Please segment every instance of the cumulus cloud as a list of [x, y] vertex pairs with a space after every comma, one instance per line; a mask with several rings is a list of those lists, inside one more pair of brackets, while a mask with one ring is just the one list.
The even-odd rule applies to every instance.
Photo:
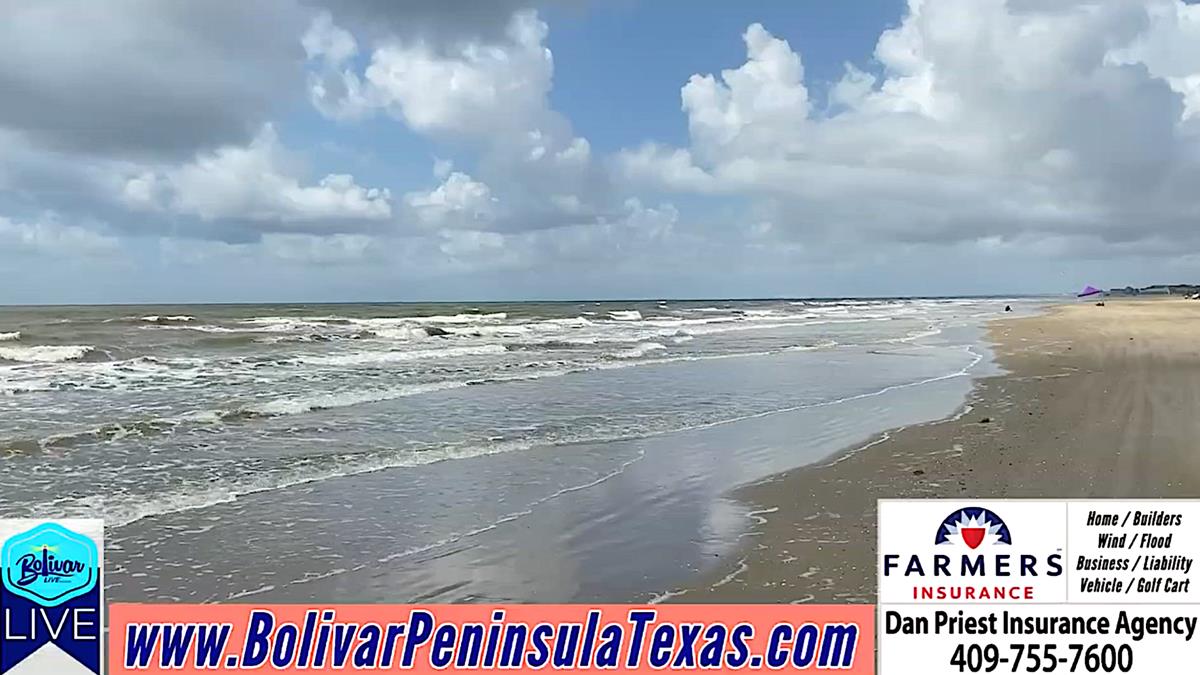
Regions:
[[719, 80], [711, 75], [694, 75], [681, 90], [682, 106], [688, 117], [689, 130], [698, 150], [704, 153], [739, 154], [759, 156], [799, 151], [797, 127], [807, 118], [810, 107], [801, 59], [785, 40], [774, 38], [761, 24], [753, 24], [742, 34], [747, 50], [747, 61], [740, 68], [723, 71]]
[[[834, 275], [885, 265], [923, 269], [946, 256], [1006, 266], [1016, 259], [1098, 260], [1126, 255], [1166, 262], [1200, 249], [1200, 196], [1200, 6], [1172, 0], [911, 0], [900, 24], [882, 31], [873, 52], [852, 60], [830, 86], [814, 86], [805, 69], [806, 44], [756, 23], [741, 32], [746, 57], [680, 82], [679, 106], [688, 141], [671, 145], [631, 129], [626, 149], [610, 153], [589, 141], [550, 100], [557, 74], [545, 18], [516, 0], [268, 0], [252, 3], [48, 0], [12, 9], [0, 32], [0, 209], [7, 213], [60, 212], [58, 217], [0, 220], [0, 243], [13, 250], [111, 252], [121, 244], [106, 221], [128, 236], [165, 236], [161, 254], [170, 263], [202, 258], [245, 268], [357, 265], [420, 275], [537, 274], [613, 276], [654, 284], [665, 278], [720, 278], [717, 269], [788, 281], [798, 267]], [[428, 184], [409, 180], [399, 166], [428, 157], [440, 155]], [[420, 135], [414, 155], [365, 151], [404, 146], [378, 134]], [[336, 123], [296, 113], [301, 105]]]
[[743, 34], [747, 57], [743, 65], [715, 75], [694, 75], [680, 92], [692, 143], [686, 149], [649, 145], [622, 153], [617, 163], [627, 179], [677, 191], [740, 194], [752, 200], [778, 236], [818, 241], [884, 239], [927, 244], [1001, 237], [1089, 234], [1119, 246], [1153, 233], [1195, 240], [1192, 218], [1200, 205], [1188, 186], [1198, 178], [1196, 136], [1188, 131], [1190, 78], [1200, 72], [1193, 34], [1198, 9], [1173, 0], [1090, 2], [1007, 2], [1003, 0], [912, 0], [901, 25], [883, 32], [875, 50], [880, 76], [851, 65], [831, 90], [825, 113], [811, 103], [798, 50], [756, 24]]
[[430, 192], [410, 192], [405, 197], [405, 203], [414, 213], [417, 220], [425, 226], [434, 228], [487, 229], [497, 212], [497, 201], [486, 184], [476, 181], [463, 172], [451, 172], [443, 182]]
[[349, 174], [329, 174], [312, 185], [303, 185], [288, 169], [285, 154], [272, 127], [266, 125], [248, 146], [223, 146], [211, 153], [203, 153], [187, 164], [139, 174], [126, 179], [121, 197], [132, 208], [195, 216], [203, 220], [237, 219], [269, 224], [287, 224], [308, 223], [332, 230], [354, 226], [354, 222], [386, 220], [392, 215], [388, 189], [366, 188], [358, 185]]
[[[419, 134], [479, 150], [477, 179], [460, 174], [424, 196], [414, 193], [407, 200], [425, 226], [444, 219], [454, 227], [494, 225], [506, 229], [538, 229], [598, 216], [619, 209], [619, 202], [609, 191], [607, 170], [594, 157], [588, 140], [575, 135], [568, 120], [548, 105], [554, 70], [552, 54], [545, 44], [550, 27], [532, 10], [519, 10], [510, 15], [501, 34], [437, 43], [425, 37], [392, 37], [379, 41], [361, 74], [351, 56], [357, 49], [355, 38], [324, 15], [315, 19], [306, 36], [310, 60], [310, 96], [316, 109], [333, 119], [348, 120], [382, 112]], [[507, 217], [498, 217], [494, 204], [503, 203]], [[473, 204], [460, 204], [453, 200], [471, 197]], [[471, 195], [452, 191], [471, 189]]]
[[418, 132], [487, 138], [501, 131], [521, 130], [543, 110], [553, 68], [550, 52], [543, 44], [548, 28], [533, 11], [522, 11], [512, 15], [504, 38], [496, 43], [467, 42], [446, 51], [422, 38], [387, 41], [374, 51], [362, 77], [349, 68], [347, 62], [357, 49], [357, 43], [347, 31], [332, 24], [329, 14], [320, 14], [304, 37], [309, 57], [324, 71], [324, 76], [313, 80], [310, 93], [319, 110], [339, 118], [358, 117], [374, 109], [384, 109]]

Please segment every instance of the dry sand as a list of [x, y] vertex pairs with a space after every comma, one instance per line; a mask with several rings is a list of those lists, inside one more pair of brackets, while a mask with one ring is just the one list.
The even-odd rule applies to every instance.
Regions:
[[993, 497], [1200, 497], [1200, 302], [1159, 299], [1109, 301], [1106, 307], [1084, 304], [1058, 306], [1037, 317], [998, 320], [989, 328], [999, 362], [1009, 374], [981, 380], [958, 418], [890, 432], [866, 447], [842, 456], [829, 464], [799, 469], [743, 489], [735, 496], [753, 506], [760, 522], [746, 535], [743, 550], [674, 600], [678, 602], [875, 602], [875, 503], [878, 498]]

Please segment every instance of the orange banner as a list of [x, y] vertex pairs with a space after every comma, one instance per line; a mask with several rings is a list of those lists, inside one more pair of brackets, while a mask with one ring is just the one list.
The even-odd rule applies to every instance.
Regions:
[[659, 606], [597, 605], [310, 605], [161, 605], [115, 604], [109, 607], [109, 673], [202, 673], [259, 670], [284, 673], [334, 671], [552, 670], [649, 672], [659, 670], [837, 670], [847, 673], [874, 673], [875, 641], [874, 607], [866, 605], [681, 605]]

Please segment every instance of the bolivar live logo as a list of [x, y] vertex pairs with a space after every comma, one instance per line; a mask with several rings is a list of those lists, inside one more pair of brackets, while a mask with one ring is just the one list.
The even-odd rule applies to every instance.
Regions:
[[[101, 658], [101, 584], [102, 564], [99, 547], [92, 537], [58, 523], [48, 522], [33, 524], [22, 521], [0, 521], [3, 544], [0, 548], [0, 675], [23, 675], [27, 673], [99, 673]], [[94, 521], [66, 521], [91, 525], [90, 529], [99, 532], [100, 524]]]
[[914, 601], [947, 601], [1035, 600], [1035, 587], [1026, 581], [1040, 577], [1057, 577], [1063, 574], [1061, 549], [1048, 554], [1018, 550], [1008, 524], [996, 513], [986, 508], [971, 506], [957, 509], [944, 518], [938, 526], [929, 552], [917, 552], [906, 555], [885, 552], [883, 556], [883, 573], [885, 577], [900, 577], [914, 581], [910, 599]]

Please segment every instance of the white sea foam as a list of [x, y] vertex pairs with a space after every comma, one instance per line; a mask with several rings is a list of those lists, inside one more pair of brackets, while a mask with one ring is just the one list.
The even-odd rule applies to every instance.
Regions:
[[153, 323], [142, 328], [157, 330], [175, 330], [192, 331], [208, 333], [253, 333], [276, 332], [286, 332], [294, 329], [286, 327], [249, 327], [239, 328], [206, 324], [186, 325], [180, 325]]
[[173, 315], [169, 316], [151, 315], [140, 317], [141, 321], [156, 323], [171, 322], [189, 322], [194, 320], [194, 317], [187, 315]]
[[499, 344], [485, 344], [485, 345], [401, 351], [359, 351], [345, 353], [298, 357], [300, 361], [308, 364], [328, 366], [353, 366], [374, 365], [399, 362], [455, 358], [471, 356], [497, 354], [505, 352], [506, 348]]
[[464, 324], [475, 323], [481, 321], [501, 321], [507, 319], [507, 314], [503, 312], [498, 313], [480, 314], [460, 314], [449, 316], [403, 317], [403, 320], [419, 323], [431, 323]]
[[0, 332], [0, 342], [15, 341], [20, 340], [21, 336], [20, 330], [13, 332]]
[[613, 310], [608, 313], [610, 318], [617, 321], [635, 321], [642, 320], [643, 317], [639, 310]]
[[616, 358], [625, 359], [634, 359], [642, 357], [651, 352], [666, 349], [663, 344], [652, 342], [641, 343], [629, 349], [617, 352], [612, 355]]
[[381, 339], [406, 341], [417, 340], [422, 340], [429, 337], [429, 335], [424, 328], [411, 326], [400, 326], [392, 328], [373, 327], [367, 330], [369, 334]]
[[354, 406], [362, 404], [380, 402], [467, 386], [466, 382], [449, 381], [407, 385], [380, 389], [339, 392], [291, 398], [281, 398], [263, 403], [247, 406], [245, 410], [252, 413], [271, 416], [301, 414], [314, 411]]
[[[338, 322], [359, 326], [369, 329], [431, 324], [448, 325], [488, 324], [506, 320], [508, 314], [500, 312], [485, 314], [462, 313], [454, 315], [411, 316], [366, 318], [336, 317], [314, 317], [292, 318], [291, 321], [319, 321], [327, 323]], [[263, 317], [247, 321], [252, 322], [264, 322], [273, 321], [278, 322], [282, 319], [278, 317]]]
[[34, 346], [0, 347], [0, 359], [28, 363], [55, 363], [75, 360], [83, 357], [95, 348], [88, 345], [64, 345], [62, 346]]
[[238, 323], [255, 327], [250, 329], [228, 329], [219, 332], [236, 332], [249, 330], [256, 332], [286, 332], [309, 331], [321, 331], [330, 329], [331, 324], [319, 317], [310, 319], [283, 317], [260, 317], [239, 321]]

